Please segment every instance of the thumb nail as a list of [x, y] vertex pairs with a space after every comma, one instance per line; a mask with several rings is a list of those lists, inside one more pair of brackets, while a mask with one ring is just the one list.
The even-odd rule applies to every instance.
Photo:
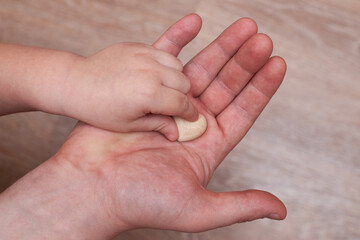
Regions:
[[280, 220], [281, 219], [279, 215], [276, 213], [272, 213], [268, 215], [267, 218], [275, 220]]

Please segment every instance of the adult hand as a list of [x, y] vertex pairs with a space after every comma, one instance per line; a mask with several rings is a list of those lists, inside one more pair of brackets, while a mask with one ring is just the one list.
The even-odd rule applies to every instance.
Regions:
[[[135, 228], [157, 228], [193, 232], [201, 231], [259, 218], [283, 219], [286, 215], [286, 209], [282, 202], [269, 193], [255, 190], [221, 193], [209, 192], [206, 187], [214, 171], [232, 149], [245, 135], [281, 83], [286, 70], [285, 62], [279, 57], [269, 58], [272, 51], [272, 42], [265, 34], [256, 34], [257, 26], [252, 20], [244, 18], [237, 21], [228, 28], [212, 43], [191, 60], [184, 68], [184, 72], [191, 80], [191, 97], [199, 112], [207, 118], [208, 130], [199, 138], [189, 142], [171, 142], [158, 132], [120, 134], [99, 129], [80, 123], [73, 131], [63, 146], [55, 156], [37, 169], [23, 178], [22, 182], [32, 183], [28, 189], [21, 188], [21, 182], [16, 184], [2, 196], [2, 201], [12, 195], [12, 205], [32, 187], [37, 186], [37, 199], [51, 199], [36, 205], [42, 213], [57, 211], [57, 219], [68, 219], [61, 226], [73, 234], [87, 234], [89, 238], [111, 237], [120, 231]], [[177, 56], [183, 46], [195, 37], [200, 28], [201, 20], [197, 15], [189, 15], [172, 26], [153, 46]], [[54, 172], [51, 183], [43, 172]], [[28, 195], [27, 202], [37, 202]], [[53, 208], [54, 202], [58, 202], [61, 207]], [[51, 225], [42, 229], [49, 232]]]
[[[182, 143], [168, 141], [157, 133], [119, 134], [107, 132], [84, 125], [77, 126], [59, 154], [79, 170], [86, 171], [90, 168], [100, 171], [110, 185], [101, 185], [108, 197], [113, 200], [113, 210], [126, 225], [133, 227], [148, 227], [186, 231], [201, 231], [240, 222], [266, 217], [274, 219], [284, 219], [286, 212], [285, 207], [279, 200], [269, 193], [254, 190], [228, 193], [214, 193], [205, 189], [214, 171], [224, 158], [243, 137], [252, 125], [280, 84], [284, 76], [286, 67], [285, 62], [279, 57], [269, 58], [272, 51], [272, 40], [264, 34], [256, 34], [257, 28], [253, 21], [245, 18], [236, 22], [226, 30], [211, 44], [195, 57], [185, 66], [184, 71], [191, 81], [191, 95], [199, 111], [204, 114], [208, 122], [208, 129], [202, 137], [193, 141]], [[181, 48], [197, 34], [200, 28], [201, 20], [197, 15], [190, 15], [181, 20], [169, 29], [154, 45], [158, 49], [177, 55]], [[74, 154], [79, 148], [83, 148], [82, 155]]]

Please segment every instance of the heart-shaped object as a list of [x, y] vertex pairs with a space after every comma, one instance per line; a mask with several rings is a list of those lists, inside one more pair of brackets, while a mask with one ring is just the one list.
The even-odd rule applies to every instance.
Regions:
[[201, 114], [199, 114], [199, 117], [197, 121], [191, 122], [179, 117], [174, 117], [174, 119], [176, 123], [178, 128], [179, 136], [178, 141], [180, 142], [189, 141], [195, 139], [199, 137], [206, 131], [207, 127], [207, 122], [205, 117]]

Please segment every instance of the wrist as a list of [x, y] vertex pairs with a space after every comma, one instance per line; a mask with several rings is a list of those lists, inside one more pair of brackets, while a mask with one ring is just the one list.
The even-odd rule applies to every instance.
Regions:
[[111, 212], [109, 202], [111, 202], [107, 193], [102, 191], [101, 184], [96, 173], [85, 173], [70, 165], [64, 164], [60, 164], [61, 160], [52, 158], [25, 176], [0, 195], [0, 238], [9, 239], [80, 239], [110, 239], [118, 233], [129, 229], [126, 225], [118, 221], [116, 214]]
[[25, 102], [27, 102], [30, 108], [41, 111], [49, 113], [67, 116], [66, 110], [69, 102], [67, 92], [66, 90], [73, 84], [69, 79], [69, 75], [73, 67], [74, 63], [83, 58], [82, 56], [67, 52], [63, 52], [55, 51], [55, 53], [50, 57], [49, 62], [48, 70], [44, 71], [42, 77], [36, 82], [37, 83], [28, 89], [31, 89], [28, 94], [24, 94], [26, 98]]
[[33, 111], [38, 110], [57, 114], [61, 114], [62, 110], [62, 103], [64, 100], [62, 94], [66, 80], [72, 65], [75, 61], [81, 57], [75, 54], [67, 52], [40, 48], [8, 44], [0, 44], [0, 88], [1, 92], [0, 97], [0, 115], [26, 111]]

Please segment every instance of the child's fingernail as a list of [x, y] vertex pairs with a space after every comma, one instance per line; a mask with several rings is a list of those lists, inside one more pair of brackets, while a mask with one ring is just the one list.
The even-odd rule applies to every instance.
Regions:
[[169, 139], [168, 140], [172, 141], [176, 141], [177, 140], [175, 135], [171, 133], [169, 133], [165, 136]]

